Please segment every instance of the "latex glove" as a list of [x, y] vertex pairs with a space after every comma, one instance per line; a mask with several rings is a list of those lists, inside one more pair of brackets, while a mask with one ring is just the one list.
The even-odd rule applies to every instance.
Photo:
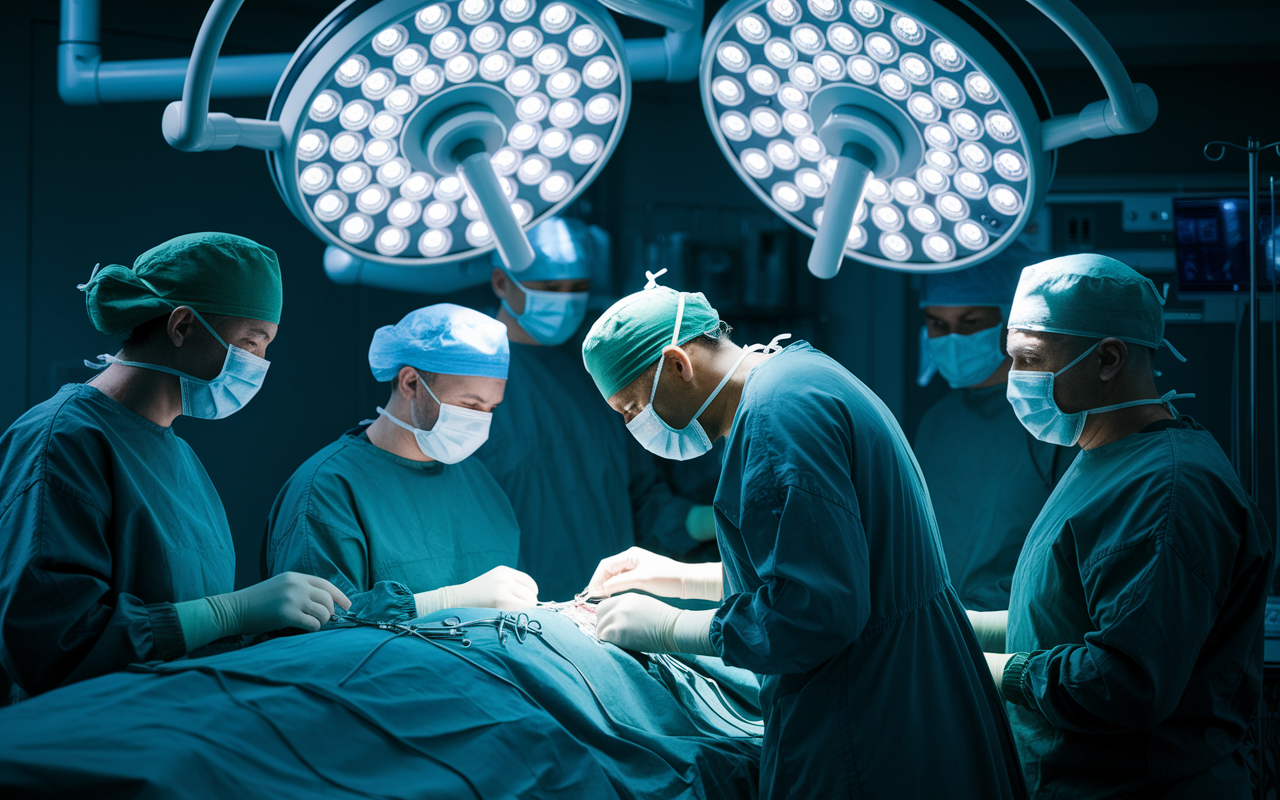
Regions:
[[713, 508], [708, 505], [697, 505], [691, 507], [686, 517], [686, 529], [690, 537], [695, 541], [701, 543], [716, 540], [716, 529]]
[[300, 628], [307, 631], [317, 631], [333, 616], [335, 604], [346, 610], [352, 604], [344, 593], [326, 579], [294, 572], [285, 572], [252, 586], [238, 591], [175, 604], [188, 652], [225, 636], [261, 633], [286, 628]]
[[710, 638], [710, 624], [717, 610], [693, 611], [677, 609], [654, 598], [643, 595], [628, 594], [601, 602], [597, 609], [596, 634], [600, 639], [629, 650], [656, 653], [672, 652], [705, 655], [719, 655], [712, 645]]
[[1006, 648], [1006, 635], [1008, 615], [1008, 610], [985, 612], [967, 610], [968, 617], [980, 645], [985, 652], [992, 653], [1003, 653]]
[[468, 607], [489, 608], [512, 611], [533, 607], [538, 603], [538, 588], [536, 582], [525, 573], [505, 566], [499, 566], [466, 583], [414, 594], [418, 617], [424, 616], [443, 609]]
[[1003, 674], [1008, 661], [1012, 658], [1014, 654], [994, 653], [986, 653], [985, 657], [997, 691], [1003, 695], [1001, 691]]
[[723, 600], [723, 572], [721, 563], [686, 564], [637, 547], [633, 547], [622, 553], [601, 561], [594, 573], [586, 591], [591, 596], [607, 597], [627, 590], [640, 590], [658, 596], [685, 599]]

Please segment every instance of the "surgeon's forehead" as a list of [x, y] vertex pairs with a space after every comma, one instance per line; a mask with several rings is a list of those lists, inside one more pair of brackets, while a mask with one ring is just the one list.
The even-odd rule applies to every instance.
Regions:
[[608, 399], [609, 405], [619, 412], [624, 413], [633, 406], [646, 404], [649, 398], [649, 391], [652, 387], [652, 378], [656, 370], [656, 365], [647, 368], [628, 384]]

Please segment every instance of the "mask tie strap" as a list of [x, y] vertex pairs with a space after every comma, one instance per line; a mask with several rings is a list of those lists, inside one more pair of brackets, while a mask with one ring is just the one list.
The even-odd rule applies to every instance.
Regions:
[[1184, 363], [1188, 360], [1166, 339], [1162, 339], [1161, 342], [1179, 361]]
[[668, 272], [668, 268], [663, 268], [656, 272], [651, 272], [646, 270], [645, 274], [647, 279], [647, 283], [644, 287], [644, 290], [659, 288], [659, 286], [655, 280]]
[[774, 353], [779, 351], [783, 348], [778, 345], [780, 341], [791, 338], [791, 333], [783, 333], [774, 337], [762, 350], [766, 353]]
[[751, 353], [762, 348], [758, 344], [744, 348], [742, 353], [730, 369], [721, 380], [717, 386], [695, 413], [692, 420], [696, 421], [716, 397], [737, 371], [744, 359]]
[[93, 283], [94, 279], [100, 270], [101, 266], [101, 262], [97, 262], [94, 267], [89, 278], [85, 283], [77, 284], [76, 288], [83, 292], [87, 292], [89, 285]]

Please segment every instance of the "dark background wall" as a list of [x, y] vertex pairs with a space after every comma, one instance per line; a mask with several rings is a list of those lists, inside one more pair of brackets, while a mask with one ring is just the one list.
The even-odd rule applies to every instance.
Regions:
[[[0, 333], [5, 362], [0, 373], [0, 428], [64, 384], [89, 376], [80, 360], [117, 347], [89, 325], [77, 287], [97, 262], [130, 264], [137, 254], [172, 235], [199, 230], [225, 230], [249, 236], [277, 250], [285, 272], [286, 306], [267, 384], [251, 405], [226, 421], [179, 420], [175, 427], [197, 450], [224, 499], [237, 543], [239, 585], [257, 580], [257, 548], [268, 509], [282, 483], [303, 459], [374, 410], [386, 391], [370, 378], [365, 355], [371, 332], [412, 309], [443, 298], [333, 285], [321, 270], [322, 245], [291, 216], [273, 190], [261, 152], [182, 154], [167, 147], [160, 134], [161, 103], [71, 108], [56, 94], [57, 3], [53, 0], [4, 0], [0, 10], [0, 242]], [[787, 330], [815, 341], [870, 384], [898, 415], [909, 435], [942, 387], [916, 388], [916, 295], [907, 275], [847, 264], [839, 277], [820, 286], [802, 268], [808, 241], [781, 225], [737, 180], [710, 137], [694, 85], [637, 84], [626, 135], [608, 167], [573, 211], [613, 233], [615, 295], [641, 287], [644, 267], [671, 266], [680, 287], [704, 289], [750, 342]], [[1275, 79], [1280, 72], [1280, 6], [1268, 2], [1078, 0], [1116, 46], [1135, 79], [1152, 85], [1161, 101], [1160, 120], [1141, 136], [1076, 144], [1062, 151], [1055, 190], [1239, 188], [1243, 181], [1243, 158], [1208, 163], [1199, 152], [1209, 139], [1280, 138]], [[979, 4], [1026, 50], [1058, 112], [1072, 112], [1104, 96], [1097, 79], [1063, 35], [1020, 0], [991, 0]], [[105, 0], [102, 19], [104, 59], [187, 57], [205, 9], [204, 3]], [[1171, 327], [1169, 334], [1191, 361], [1184, 366], [1163, 358], [1164, 385], [1202, 394], [1183, 409], [1204, 420], [1229, 447], [1232, 325]], [[290, 51], [335, 4], [320, 0], [248, 0], [231, 31], [226, 53]], [[263, 115], [266, 99], [214, 101], [214, 109], [251, 117]], [[489, 300], [482, 286], [447, 298], [484, 307]], [[626, 35], [656, 35], [650, 26], [622, 20]], [[1264, 171], [1280, 167], [1275, 153], [1263, 157]]]

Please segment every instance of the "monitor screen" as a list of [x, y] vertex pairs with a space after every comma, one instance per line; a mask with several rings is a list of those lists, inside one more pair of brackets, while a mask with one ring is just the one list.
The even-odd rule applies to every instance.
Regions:
[[[1245, 295], [1249, 292], [1248, 270], [1249, 210], [1247, 198], [1174, 198], [1177, 291], [1179, 297]], [[1263, 197], [1258, 201], [1257, 282], [1259, 291], [1270, 291], [1277, 271], [1277, 248], [1272, 236], [1270, 199]]]

